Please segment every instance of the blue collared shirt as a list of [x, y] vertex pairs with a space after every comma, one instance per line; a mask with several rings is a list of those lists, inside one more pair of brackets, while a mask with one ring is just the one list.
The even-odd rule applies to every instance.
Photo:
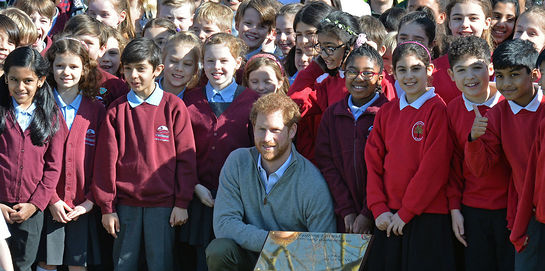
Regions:
[[540, 105], [543, 97], [543, 95], [541, 87], [538, 87], [536, 91], [537, 91], [537, 93], [530, 103], [524, 107], [521, 106], [510, 100], [509, 99], [508, 103], [514, 115], [518, 114], [522, 109], [528, 110], [526, 111], [536, 112]]
[[69, 131], [70, 130], [75, 118], [80, 106], [82, 99], [82, 95], [78, 94], [71, 104], [66, 104], [62, 99], [62, 98], [56, 89], [54, 91], [54, 97], [58, 106], [62, 113]]
[[156, 82], [155, 85], [155, 89], [151, 95], [145, 100], [142, 99], [131, 89], [127, 95], [127, 99], [129, 104], [132, 108], [134, 108], [140, 105], [145, 102], [151, 105], [158, 106], [160, 103], [162, 99], [163, 95], [163, 91]]
[[15, 115], [16, 120], [22, 131], [25, 131], [29, 126], [31, 122], [33, 117], [34, 111], [36, 107], [34, 103], [31, 104], [26, 110], [21, 108], [21, 107], [12, 96], [12, 103], [14, 107]]
[[400, 96], [400, 100], [399, 104], [400, 106], [400, 110], [403, 110], [405, 107], [410, 106], [416, 109], [418, 109], [428, 100], [432, 98], [437, 95], [434, 92], [434, 88], [432, 87], [410, 104], [408, 103], [406, 98], [406, 94], [404, 93]]
[[[158, 84], [160, 88], [164, 90], [163, 85], [164, 77], [159, 77], [161, 78], [157, 79], [157, 84]], [[181, 99], [183, 99], [184, 94], [186, 89], [186, 87], [184, 87], [181, 92], [178, 93], [177, 96], [178, 97]]]
[[267, 173], [265, 169], [262, 167], [261, 160], [261, 153], [258, 157], [258, 169], [262, 180], [266, 190], [266, 193], [269, 194], [269, 193], [274, 186], [283, 175], [287, 169], [292, 158], [292, 153], [290, 153], [290, 155], [287, 160], [283, 163], [281, 167], [277, 169], [274, 173], [271, 173], [267, 178]]
[[246, 54], [246, 60], [248, 60], [253, 56], [261, 52], [262, 50], [262, 46], [261, 46], [255, 50], [252, 51]]
[[368, 102], [360, 107], [355, 106], [352, 101], [352, 95], [349, 96], [348, 101], [348, 105], [355, 120], [356, 120], [366, 111], [368, 107], [372, 104], [379, 98], [379, 94], [375, 92], [375, 96]]
[[238, 86], [234, 79], [233, 79], [230, 85], [229, 85], [223, 89], [218, 91], [211, 86], [210, 82], [208, 82], [205, 89], [206, 89], [206, 94], [208, 102], [223, 102], [228, 103], [233, 101], [236, 90]]

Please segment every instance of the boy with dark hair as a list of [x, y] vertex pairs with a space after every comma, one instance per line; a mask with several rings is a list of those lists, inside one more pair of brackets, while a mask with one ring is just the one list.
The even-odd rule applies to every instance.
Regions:
[[142, 245], [149, 270], [173, 270], [174, 226], [185, 224], [188, 217], [187, 209], [197, 182], [195, 148], [192, 127], [186, 107], [178, 97], [162, 90], [155, 82], [156, 77], [160, 75], [163, 69], [159, 48], [152, 40], [145, 38], [137, 38], [128, 44], [122, 54], [123, 72], [131, 90], [128, 94], [114, 101], [110, 106], [98, 140], [92, 189], [97, 204], [103, 210], [102, 222], [107, 232], [116, 238], [114, 244], [114, 270], [137, 270]]
[[[532, 143], [535, 138], [539, 122], [545, 115], [543, 94], [540, 88], [532, 83], [539, 78], [539, 71], [535, 67], [538, 53], [531, 42], [518, 39], [516, 40], [509, 40], [499, 45], [492, 56], [498, 91], [506, 98], [495, 106], [483, 117], [479, 110], [474, 109], [475, 117], [468, 140], [465, 146], [465, 163], [474, 175], [481, 176], [490, 172], [504, 156], [512, 171], [507, 198], [507, 227], [512, 228], [518, 200], [521, 196], [523, 184]], [[515, 255], [515, 270], [538, 270], [524, 265], [535, 252], [530, 249]]]
[[514, 266], [514, 250], [512, 245], [509, 241], [509, 233], [506, 220], [507, 196], [511, 172], [508, 164], [503, 155], [490, 170], [485, 172], [480, 176], [475, 176], [464, 163], [464, 147], [468, 139], [468, 134], [475, 118], [475, 109], [483, 116], [503, 98], [495, 88], [489, 85], [489, 78], [493, 73], [489, 47], [485, 40], [474, 36], [460, 37], [451, 43], [448, 58], [450, 66], [448, 73], [463, 94], [452, 100], [448, 105], [449, 127], [455, 146], [447, 192], [452, 220], [452, 227], [456, 237], [465, 247], [465, 270], [512, 270]]

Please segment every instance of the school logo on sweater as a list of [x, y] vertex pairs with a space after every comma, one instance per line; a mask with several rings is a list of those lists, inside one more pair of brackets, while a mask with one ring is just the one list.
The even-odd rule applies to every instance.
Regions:
[[85, 140], [85, 144], [91, 146], [95, 146], [96, 140], [96, 134], [95, 130], [91, 129], [88, 129], [86, 133]]
[[168, 127], [164, 126], [159, 126], [156, 131], [155, 138], [155, 140], [159, 141], [168, 142], [170, 137]]
[[412, 128], [412, 136], [415, 141], [421, 141], [424, 137], [424, 122], [420, 121], [419, 121], [415, 123]]

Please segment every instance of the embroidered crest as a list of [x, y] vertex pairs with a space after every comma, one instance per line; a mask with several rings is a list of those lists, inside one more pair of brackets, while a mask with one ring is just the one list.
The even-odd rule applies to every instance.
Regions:
[[155, 140], [159, 141], [168, 142], [170, 137], [170, 135], [168, 127], [162, 125], [157, 128], [155, 136]]
[[108, 90], [106, 88], [102, 87], [99, 89], [99, 91], [100, 95], [104, 95]]
[[91, 129], [88, 129], [86, 133], [85, 140], [85, 144], [91, 146], [95, 146], [96, 142], [96, 134], [95, 130]]
[[415, 123], [412, 128], [412, 136], [415, 141], [421, 141], [424, 137], [424, 122], [420, 121], [419, 121]]

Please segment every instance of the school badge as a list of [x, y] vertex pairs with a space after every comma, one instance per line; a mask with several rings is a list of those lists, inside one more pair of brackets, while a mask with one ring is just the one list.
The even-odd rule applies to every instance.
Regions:
[[95, 130], [91, 129], [88, 129], [86, 133], [85, 140], [85, 144], [91, 146], [95, 146], [96, 142], [96, 134]]
[[169, 142], [170, 135], [169, 132], [168, 127], [164, 126], [159, 126], [156, 131], [155, 138], [153, 138], [157, 141]]
[[424, 137], [424, 122], [420, 121], [419, 121], [415, 123], [412, 128], [412, 136], [414, 140], [418, 142], [422, 140]]

